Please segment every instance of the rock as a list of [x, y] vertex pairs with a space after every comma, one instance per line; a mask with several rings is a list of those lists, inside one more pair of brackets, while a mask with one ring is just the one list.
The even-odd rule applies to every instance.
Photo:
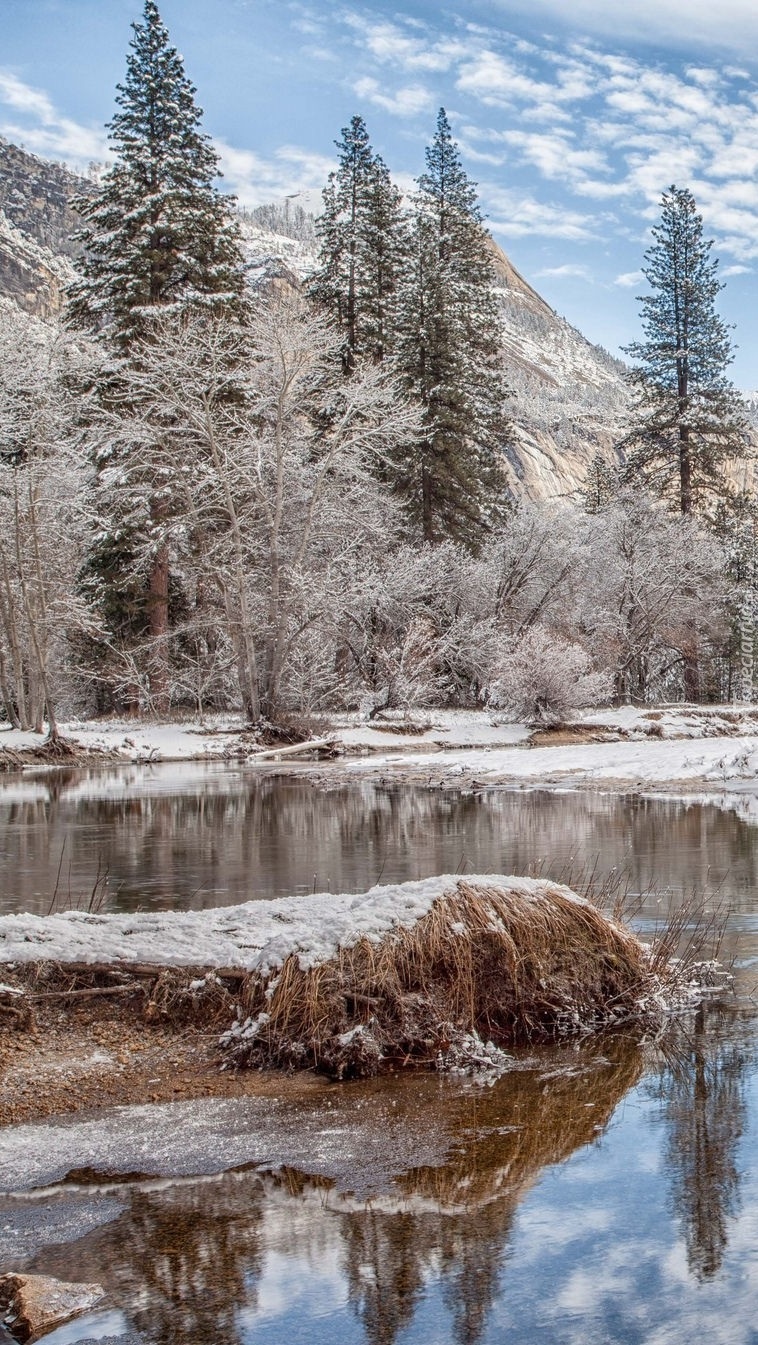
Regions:
[[90, 1283], [67, 1283], [47, 1276], [16, 1274], [11, 1273], [0, 1277], [0, 1303], [7, 1306], [6, 1318], [17, 1341], [31, 1343], [73, 1318], [91, 1310], [106, 1295], [102, 1285]]

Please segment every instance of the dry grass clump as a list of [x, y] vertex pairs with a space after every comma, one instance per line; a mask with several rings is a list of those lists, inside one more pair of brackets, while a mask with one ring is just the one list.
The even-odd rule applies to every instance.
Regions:
[[440, 1064], [466, 1040], [494, 1042], [499, 1048], [525, 1041], [544, 1041], [643, 1016], [643, 1001], [660, 988], [660, 976], [652, 970], [649, 953], [634, 935], [561, 886], [549, 883], [504, 889], [462, 880], [434, 901], [427, 914], [411, 927], [397, 927], [376, 944], [364, 936], [316, 967], [304, 969], [294, 953], [273, 976], [252, 973], [243, 986], [241, 998], [246, 1019], [238, 1021], [221, 1041], [236, 1064], [313, 1065], [336, 1077], [366, 1076], [386, 1067]]

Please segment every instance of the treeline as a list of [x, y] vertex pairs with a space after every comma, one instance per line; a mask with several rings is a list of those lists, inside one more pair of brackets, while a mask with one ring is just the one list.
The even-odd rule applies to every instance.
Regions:
[[[405, 202], [358, 116], [344, 129], [318, 221], [319, 268], [305, 287], [275, 280], [264, 293], [249, 285], [234, 208], [212, 185], [219, 169], [194, 94], [153, 0], [146, 0], [109, 130], [116, 163], [79, 203], [82, 251], [63, 326], [49, 330], [9, 308], [0, 340], [0, 694], [8, 721], [55, 730], [60, 714], [238, 707], [255, 723], [339, 708], [486, 703], [542, 723], [603, 699], [730, 695], [745, 684], [752, 651], [745, 629], [754, 514], [751, 499], [724, 491], [726, 462], [744, 440], [736, 396], [722, 375], [730, 345], [712, 307], [718, 287], [691, 197], [671, 189], [648, 271], [654, 298], [643, 313], [648, 341], [634, 347], [637, 404], [617, 470], [596, 462], [583, 499], [556, 510], [527, 508], [510, 498], [502, 465], [512, 436], [492, 277], [492, 245], [444, 111], [440, 112], [414, 196]], [[669, 321], [671, 237], [700, 268], [686, 339], [707, 332], [708, 360], [673, 336], [667, 364], [655, 325]], [[739, 545], [724, 548], [740, 517]]]

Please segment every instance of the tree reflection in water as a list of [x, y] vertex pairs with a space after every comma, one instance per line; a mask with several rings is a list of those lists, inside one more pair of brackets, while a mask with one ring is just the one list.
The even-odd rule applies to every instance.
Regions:
[[513, 1071], [491, 1089], [471, 1088], [439, 1095], [456, 1140], [446, 1164], [411, 1169], [371, 1202], [335, 1191], [328, 1182], [285, 1169], [274, 1176], [253, 1171], [228, 1172], [218, 1178], [125, 1184], [121, 1189], [128, 1206], [116, 1219], [68, 1246], [47, 1248], [30, 1268], [62, 1278], [101, 1281], [149, 1345], [240, 1345], [255, 1328], [258, 1290], [264, 1267], [282, 1258], [296, 1268], [333, 1266], [369, 1345], [391, 1345], [413, 1320], [428, 1285], [440, 1280], [456, 1343], [471, 1345], [480, 1340], [499, 1287], [515, 1209], [546, 1165], [561, 1162], [579, 1147], [594, 1141], [622, 1097], [639, 1079], [643, 1055], [636, 1045], [617, 1038], [587, 1048], [551, 1053], [552, 1069], [530, 1067]]
[[[645, 1053], [636, 1043], [619, 1036], [543, 1054], [502, 1078], [493, 1088], [441, 1089], [438, 1106], [454, 1142], [444, 1165], [412, 1168], [367, 1201], [336, 1190], [329, 1181], [286, 1169], [270, 1175], [253, 1169], [173, 1182], [127, 1182], [120, 1188], [126, 1207], [117, 1218], [67, 1246], [47, 1247], [27, 1268], [64, 1278], [101, 1281], [148, 1345], [244, 1345], [266, 1325], [303, 1330], [311, 1303], [292, 1301], [291, 1283], [323, 1287], [327, 1313], [340, 1313], [339, 1339], [363, 1339], [370, 1345], [391, 1345], [402, 1336], [413, 1340], [414, 1323], [430, 1293], [449, 1320], [439, 1330], [458, 1345], [474, 1345], [498, 1324], [489, 1320], [507, 1296], [507, 1263], [515, 1211], [544, 1170], [599, 1139], [620, 1101], [641, 1078]], [[676, 1214], [682, 1222], [691, 1271], [701, 1280], [717, 1275], [738, 1201], [737, 1143], [745, 1125], [744, 1075], [752, 1059], [735, 1022], [712, 1007], [699, 1011], [686, 1035], [676, 1030], [653, 1088], [670, 1128], [667, 1157]], [[352, 1312], [359, 1335], [351, 1336], [345, 1322]], [[278, 1304], [273, 1320], [263, 1305]]]
[[689, 1268], [700, 1281], [714, 1277], [720, 1269], [728, 1241], [730, 1223], [738, 1214], [740, 1173], [737, 1161], [737, 1147], [746, 1125], [745, 1081], [747, 1069], [754, 1064], [755, 1049], [747, 1033], [742, 1032], [739, 1015], [716, 1004], [702, 1004], [686, 1027], [674, 1032], [664, 1046], [666, 1061], [658, 1085], [664, 1113], [670, 1127], [667, 1155], [671, 1181], [673, 1208], [683, 1228]]
[[[61, 905], [89, 895], [98, 869], [110, 873], [107, 909], [196, 908], [270, 896], [318, 890], [363, 891], [377, 881], [392, 882], [459, 870], [463, 861], [471, 872], [529, 872], [542, 863], [545, 876], [562, 877], [569, 868], [625, 871], [633, 891], [644, 892], [653, 874], [675, 908], [684, 892], [712, 892], [727, 871], [733, 910], [753, 910], [758, 877], [755, 826], [718, 807], [596, 794], [490, 790], [440, 790], [323, 775], [332, 787], [320, 788], [303, 776], [273, 777], [246, 770], [189, 764], [178, 766], [125, 766], [0, 782], [0, 826], [4, 835], [0, 862], [0, 909], [47, 912], [61, 862]], [[662, 911], [657, 904], [647, 913], [656, 919]]]

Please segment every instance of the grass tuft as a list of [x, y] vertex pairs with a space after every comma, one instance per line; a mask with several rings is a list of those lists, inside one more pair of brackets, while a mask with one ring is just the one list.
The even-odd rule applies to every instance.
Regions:
[[645, 1017], [661, 1005], [668, 980], [682, 977], [682, 963], [671, 964], [670, 944], [662, 953], [651, 952], [631, 931], [561, 885], [544, 881], [539, 889], [506, 889], [460, 880], [412, 927], [398, 927], [377, 943], [363, 936], [318, 966], [304, 968], [292, 953], [274, 975], [250, 974], [241, 989], [242, 1017], [221, 1040], [236, 1065], [316, 1066], [337, 1078], [363, 1076], [391, 1067], [443, 1065], [464, 1039], [491, 1041], [502, 1048], [525, 1042], [547, 1041]]

